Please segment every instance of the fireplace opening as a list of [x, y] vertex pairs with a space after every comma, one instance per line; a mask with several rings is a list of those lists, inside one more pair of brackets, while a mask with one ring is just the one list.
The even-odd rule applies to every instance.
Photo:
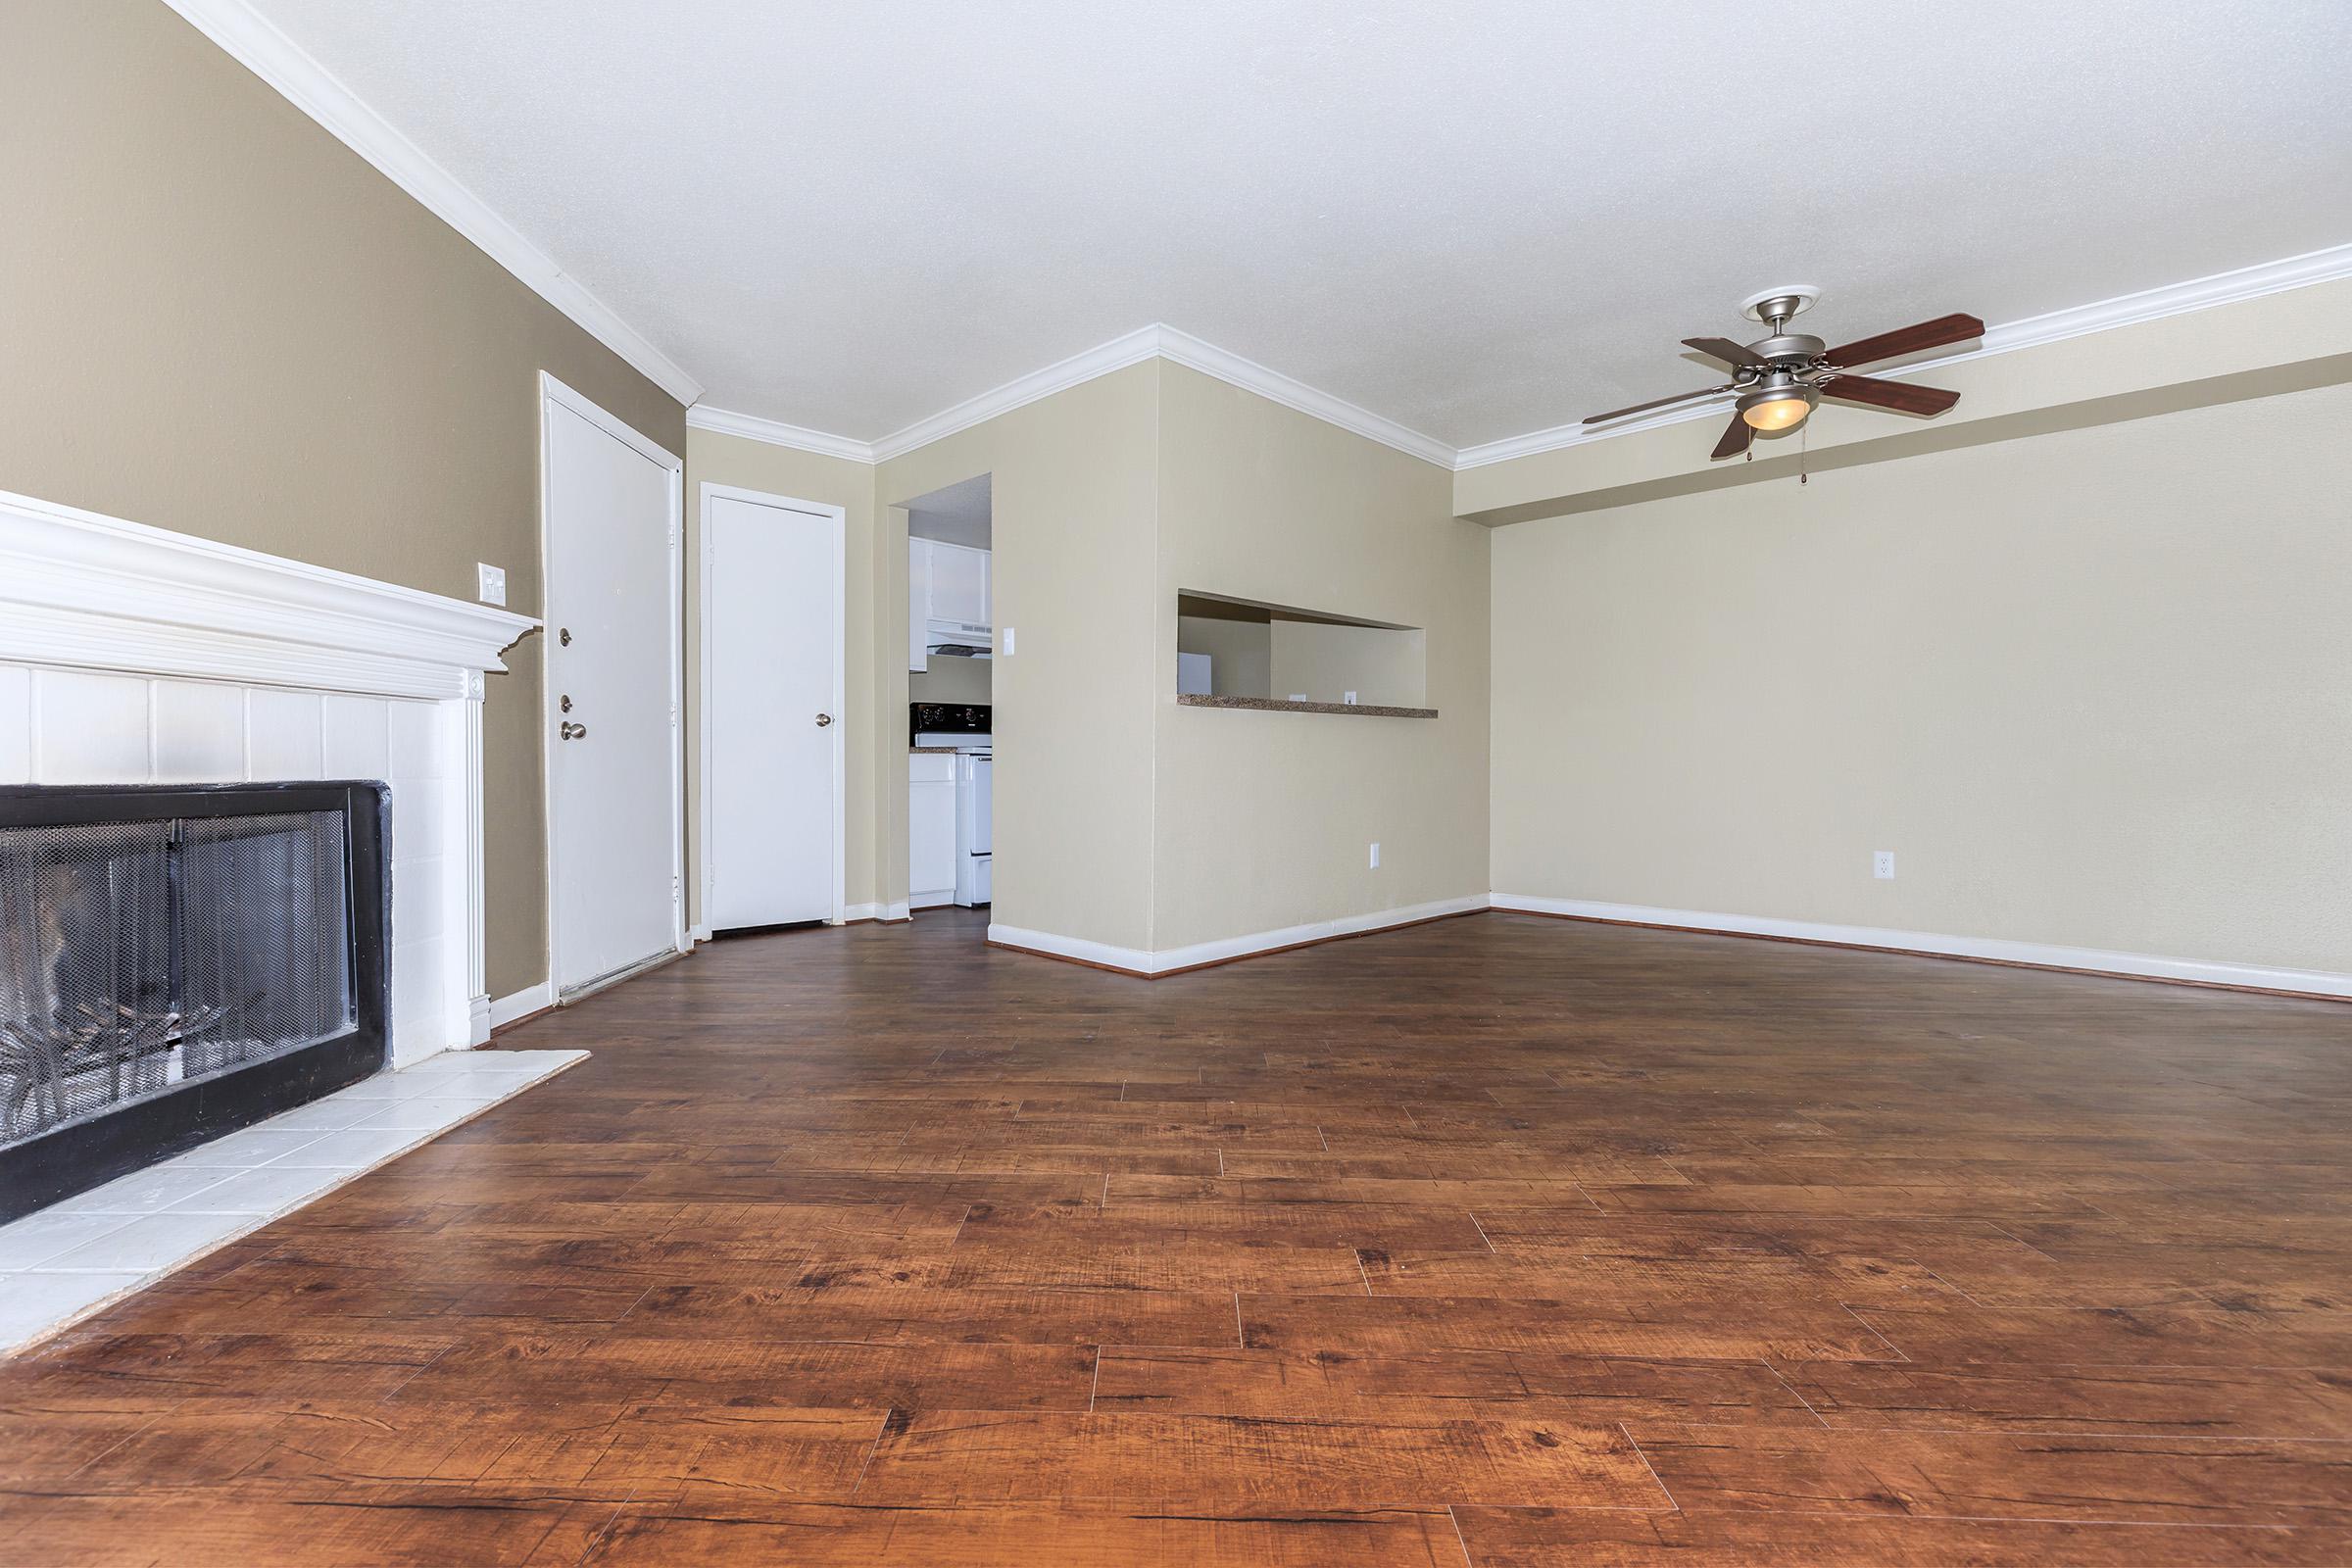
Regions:
[[0, 1221], [17, 1216], [357, 1081], [382, 1067], [385, 1051], [385, 921], [381, 785], [338, 783], [155, 788], [27, 788], [0, 790]]

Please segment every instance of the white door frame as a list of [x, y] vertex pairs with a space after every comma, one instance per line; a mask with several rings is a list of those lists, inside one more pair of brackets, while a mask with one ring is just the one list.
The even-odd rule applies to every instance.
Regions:
[[694, 928], [695, 940], [708, 940], [711, 879], [711, 714], [710, 674], [712, 661], [711, 576], [713, 548], [711, 514], [713, 501], [730, 500], [793, 512], [827, 520], [831, 537], [836, 622], [832, 697], [832, 873], [830, 925], [843, 924], [846, 908], [846, 791], [848, 592], [846, 549], [846, 508], [708, 481], [699, 484], [699, 543], [697, 686], [698, 731], [697, 808], [700, 825], [697, 849], [698, 902], [706, 920]]
[[[589, 421], [667, 471], [667, 533], [671, 760], [672, 923], [674, 951], [689, 952], [683, 894], [685, 820], [682, 716], [684, 692], [683, 628], [683, 460], [543, 370], [539, 372], [540, 395], [539, 528], [543, 636], [556, 637], [547, 512], [552, 486], [552, 444], [547, 433], [550, 411], [559, 406]], [[547, 906], [548, 981], [551, 999], [559, 1004], [587, 993], [564, 996], [560, 956], [562, 869], [557, 849], [556, 733], [561, 718], [552, 659], [542, 654], [542, 750]]]

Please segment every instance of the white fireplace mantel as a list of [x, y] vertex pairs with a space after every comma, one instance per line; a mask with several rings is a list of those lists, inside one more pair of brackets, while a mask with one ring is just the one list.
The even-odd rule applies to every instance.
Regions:
[[0, 783], [76, 784], [377, 777], [391, 785], [393, 1058], [399, 1064], [487, 1039], [489, 1011], [483, 969], [481, 706], [484, 672], [503, 670], [502, 652], [540, 623], [526, 616], [0, 491]]

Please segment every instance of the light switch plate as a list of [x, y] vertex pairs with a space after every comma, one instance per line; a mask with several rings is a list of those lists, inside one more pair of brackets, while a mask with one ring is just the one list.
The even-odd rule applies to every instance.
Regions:
[[1369, 867], [1376, 869], [1380, 867], [1381, 861], [1381, 845], [1377, 842], [1372, 842], [1369, 847]]
[[1006, 627], [1002, 630], [1002, 645], [1001, 652], [1005, 657], [1011, 657], [1015, 651], [1015, 633], [1014, 628]]
[[507, 602], [507, 582], [504, 568], [486, 564], [477, 564], [478, 583], [478, 597], [481, 602], [496, 606], [504, 606]]

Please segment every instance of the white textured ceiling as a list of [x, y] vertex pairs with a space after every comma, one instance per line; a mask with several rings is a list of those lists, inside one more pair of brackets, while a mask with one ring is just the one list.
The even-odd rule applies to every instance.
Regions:
[[783, 0], [253, 0], [269, 19], [697, 377], [713, 406], [866, 440], [1148, 322], [1163, 321], [1456, 446], [1505, 437], [1706, 381], [1677, 338], [1738, 331], [1737, 301], [1770, 283], [1816, 282], [1828, 298], [1806, 324], [1835, 341], [1956, 310], [1999, 322], [2352, 240], [2352, 5], [2342, 0], [2002, 0], [1898, 5], [1883, 0], [1247, 0], [787, 3]]

